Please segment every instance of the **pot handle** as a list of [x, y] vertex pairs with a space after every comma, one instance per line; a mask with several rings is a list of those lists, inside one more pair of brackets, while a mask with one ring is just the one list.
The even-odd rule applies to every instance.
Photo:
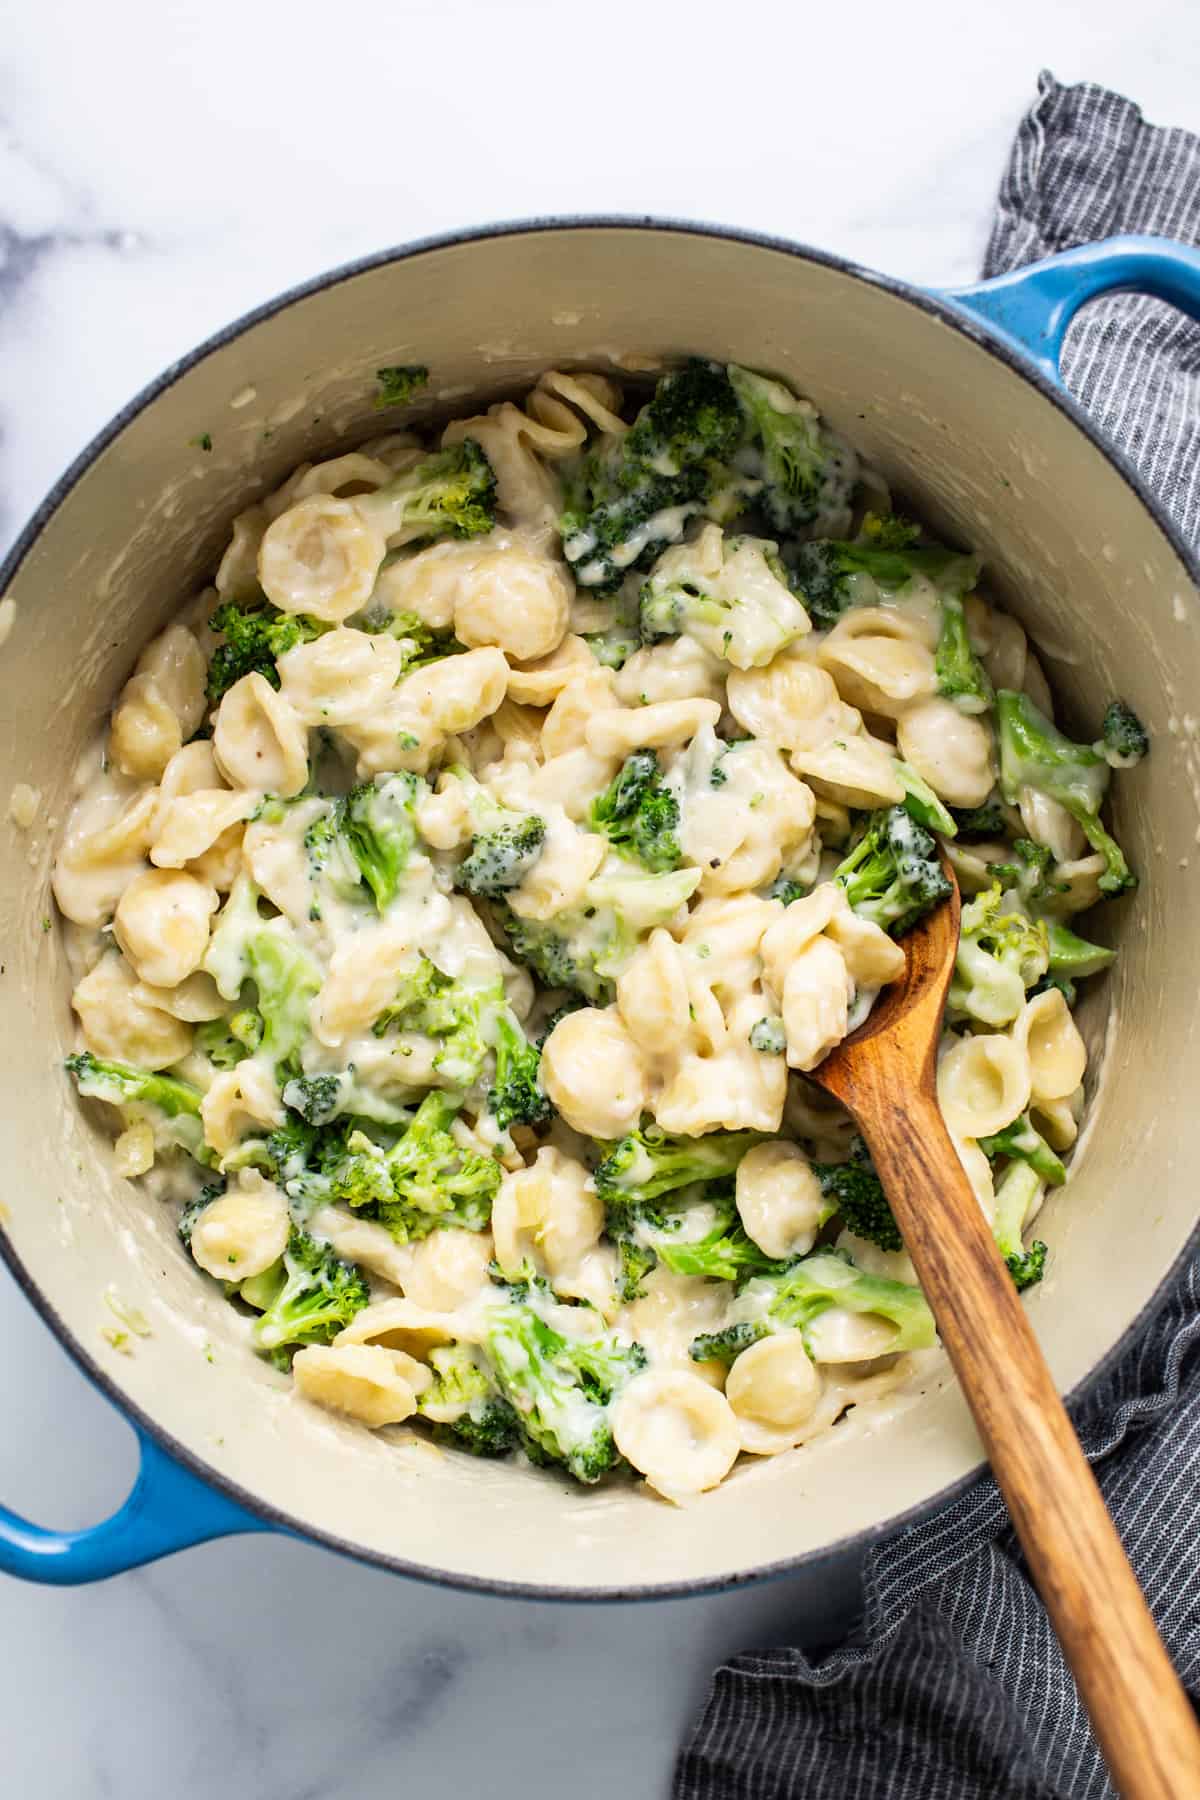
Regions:
[[139, 1430], [140, 1468], [132, 1490], [117, 1511], [99, 1524], [77, 1531], [58, 1532], [39, 1527], [6, 1508], [0, 1507], [0, 1571], [27, 1580], [64, 1586], [98, 1581], [179, 1550], [222, 1536], [273, 1529], [269, 1522], [246, 1511], [169, 1456], [154, 1440]]
[[1031, 358], [1055, 383], [1061, 382], [1060, 358], [1068, 329], [1079, 307], [1098, 296], [1122, 290], [1149, 295], [1169, 303], [1200, 322], [1200, 249], [1170, 239], [1141, 235], [1124, 235], [1081, 246], [968, 287], [941, 291], [941, 297], [973, 314]]

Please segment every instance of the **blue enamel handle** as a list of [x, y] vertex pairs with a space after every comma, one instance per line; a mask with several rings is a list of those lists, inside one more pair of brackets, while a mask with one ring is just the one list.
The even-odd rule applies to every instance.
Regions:
[[268, 1522], [244, 1510], [168, 1456], [151, 1438], [140, 1432], [140, 1470], [130, 1494], [113, 1515], [95, 1526], [72, 1532], [56, 1532], [39, 1527], [0, 1506], [0, 1571], [28, 1580], [66, 1586], [101, 1580], [180, 1550], [221, 1536], [272, 1529]]
[[1083, 304], [1101, 295], [1126, 290], [1162, 299], [1200, 322], [1200, 250], [1169, 239], [1129, 235], [1079, 247], [967, 288], [943, 291], [941, 297], [977, 316], [1034, 361], [1043, 373], [1059, 383], [1062, 347], [1072, 319]]

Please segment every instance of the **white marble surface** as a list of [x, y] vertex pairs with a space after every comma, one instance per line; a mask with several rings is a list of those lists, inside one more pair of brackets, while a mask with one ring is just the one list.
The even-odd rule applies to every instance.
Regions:
[[[0, 97], [0, 538], [7, 540], [67, 461], [139, 384], [241, 310], [327, 266], [416, 236], [478, 221], [566, 211], [650, 212], [719, 220], [796, 236], [906, 276], [945, 284], [974, 276], [1009, 139], [1041, 67], [1123, 88], [1158, 122], [1200, 126], [1200, 45], [1188, 0], [1017, 1], [965, 15], [956, 0], [902, 6], [864, 0], [848, 11], [746, 0], [731, 44], [728, 7], [608, 0], [597, 15], [541, 0], [394, 0], [388, 7], [266, 6], [251, 0], [38, 0], [7, 36]], [[299, 1544], [265, 1539], [216, 1544], [91, 1590], [56, 1592], [0, 1580], [0, 1725], [6, 1789], [52, 1800], [209, 1800], [374, 1800], [414, 1784], [433, 1794], [665, 1794], [674, 1746], [721, 1653], [796, 1631], [800, 1596], [791, 1583], [732, 1597], [636, 1609], [549, 1608], [450, 1594], [395, 1580]], [[89, 1389], [8, 1279], [0, 1277], [0, 1498], [48, 1524], [86, 1524], [120, 1501], [133, 1469], [130, 1433]]]

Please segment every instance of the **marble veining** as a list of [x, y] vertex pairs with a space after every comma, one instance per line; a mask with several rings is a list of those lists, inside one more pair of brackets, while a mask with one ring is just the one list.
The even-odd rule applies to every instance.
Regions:
[[[915, 9], [862, 0], [848, 24], [834, 11], [751, 0], [739, 10], [741, 71], [729, 82], [726, 9], [607, 0], [604, 27], [620, 63], [608, 74], [594, 32], [548, 0], [417, 0], [364, 17], [297, 0], [284, 11], [225, 0], [128, 0], [103, 8], [40, 0], [8, 38], [0, 81], [0, 540], [7, 541], [79, 448], [146, 379], [240, 311], [330, 265], [398, 241], [474, 222], [547, 212], [628, 211], [716, 219], [793, 236], [907, 277], [942, 285], [974, 278], [1011, 133], [1045, 64], [1063, 80], [1094, 79], [1130, 92], [1156, 122], [1199, 126], [1200, 51], [1185, 0], [1094, 0], [1086, 10], [1015, 0], [964, 30], [957, 0], [927, 0]], [[218, 1542], [91, 1590], [47, 1591], [0, 1579], [0, 1728], [7, 1789], [51, 1800], [382, 1800], [415, 1785], [431, 1795], [665, 1795], [673, 1750], [717, 1660], [742, 1645], [786, 1641], [839, 1599], [808, 1579], [698, 1601], [591, 1609], [494, 1600], [400, 1581], [299, 1542], [261, 1537]], [[5, 1274], [0, 1281], [0, 1499], [49, 1524], [84, 1525], [117, 1505], [133, 1476], [131, 1434], [82, 1379]], [[656, 77], [696, 106], [655, 101]]]

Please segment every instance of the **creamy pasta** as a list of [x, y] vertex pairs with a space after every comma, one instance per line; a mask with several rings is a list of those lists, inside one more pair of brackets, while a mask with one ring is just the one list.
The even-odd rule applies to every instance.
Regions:
[[939, 1101], [963, 1165], [1019, 1287], [1040, 1277], [1046, 1247], [1025, 1237], [1078, 1132], [1088, 1054], [1072, 1013], [1077, 985], [1113, 959], [1067, 921], [1134, 882], [1100, 814], [1110, 773], [1143, 755], [1146, 735], [1126, 705], [1112, 703], [1096, 744], [1074, 744], [1053, 725], [1045, 678], [1020, 626], [989, 599], [979, 563], [887, 509], [886, 486], [803, 398], [753, 371], [695, 361], [664, 377], [640, 409], [598, 374], [548, 372], [529, 395], [445, 426], [436, 444], [404, 431], [308, 466], [236, 519], [213, 586], [143, 649], [113, 709], [102, 756], [90, 758], [58, 852], [54, 892], [80, 951], [72, 1070], [82, 1094], [115, 1110], [118, 1173], [187, 1175], [178, 1235], [199, 1272], [221, 1284], [255, 1351], [292, 1377], [297, 1397], [376, 1429], [421, 1422], [450, 1448], [562, 1468], [583, 1483], [631, 1471], [674, 1502], [716, 1487], [740, 1458], [795, 1453], [851, 1408], [907, 1380], [936, 1333], [878, 1179], [848, 1119], [805, 1079], [904, 970], [903, 933], [949, 893], [944, 852], [964, 889], [963, 932], [939, 1058]]

